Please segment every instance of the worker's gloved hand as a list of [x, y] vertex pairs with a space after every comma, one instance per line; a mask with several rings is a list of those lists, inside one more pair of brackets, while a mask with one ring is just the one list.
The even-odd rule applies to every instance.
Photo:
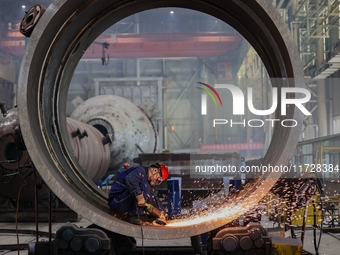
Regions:
[[137, 204], [137, 206], [142, 207], [145, 205], [146, 201], [144, 197], [143, 193], [141, 194], [136, 196]]
[[162, 211], [162, 212], [159, 218], [163, 220], [168, 220], [168, 214]]

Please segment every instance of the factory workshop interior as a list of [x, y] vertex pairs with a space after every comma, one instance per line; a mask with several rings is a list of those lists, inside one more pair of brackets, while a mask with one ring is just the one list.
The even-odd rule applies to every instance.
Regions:
[[340, 204], [340, 103], [340, 0], [334, 0], [74, 0], [0, 0], [0, 255], [26, 254], [35, 255], [81, 254], [94, 255], [156, 254], [257, 255], [339, 254], [340, 242], [339, 208]]

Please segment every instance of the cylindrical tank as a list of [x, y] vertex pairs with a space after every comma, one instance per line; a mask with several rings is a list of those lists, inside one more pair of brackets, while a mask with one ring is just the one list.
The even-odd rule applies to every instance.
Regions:
[[89, 99], [85, 101], [76, 108], [71, 115], [71, 118], [91, 125], [99, 130], [104, 136], [108, 135], [112, 142], [110, 145], [111, 157], [109, 168], [111, 171], [115, 171], [126, 162], [131, 162], [133, 158], [138, 157], [138, 152], [151, 153], [156, 152], [158, 143], [157, 144], [158, 135], [152, 122], [145, 111], [128, 100], [119, 96], [111, 95], [101, 95]]
[[72, 147], [74, 156], [78, 159], [79, 163], [82, 167], [86, 174], [95, 182], [99, 181], [107, 172], [110, 161], [110, 154], [109, 143], [106, 142], [104, 137], [101, 132], [92, 126], [72, 119], [67, 117], [67, 126]]
[[[18, 101], [20, 122], [24, 139], [32, 159], [45, 181], [64, 203], [88, 220], [105, 229], [127, 236], [151, 239], [170, 239], [194, 236], [210, 231], [224, 225], [243, 214], [248, 208], [254, 205], [267, 194], [280, 176], [276, 173], [262, 176], [266, 179], [254, 179], [237, 197], [232, 203], [226, 203], [227, 207], [217, 213], [211, 212], [209, 216], [185, 221], [186, 225], [166, 227], [143, 226], [142, 232], [140, 227], [121, 220], [113, 216], [107, 204], [107, 195], [83, 178], [79, 181], [78, 169], [74, 169], [73, 160], [69, 157], [70, 145], [64, 143], [66, 130], [65, 109], [68, 89], [74, 71], [83, 53], [103, 31], [123, 18], [140, 11], [168, 6], [182, 7], [204, 12], [219, 18], [237, 28], [258, 52], [266, 67], [271, 78], [279, 77], [285, 83], [276, 85], [280, 87], [304, 87], [303, 69], [295, 43], [292, 39], [290, 32], [277, 10], [265, 0], [247, 1], [240, 0], [228, 1], [213, 0], [185, 1], [174, 0], [160, 1], [153, 0], [133, 1], [108, 1], [104, 0], [90, 1], [80, 1], [54, 0], [41, 19], [33, 32], [22, 61], [18, 85]], [[288, 107], [286, 118], [296, 120], [299, 124], [295, 127], [275, 126], [270, 146], [262, 162], [263, 165], [286, 165], [295, 149], [301, 130], [304, 115], [295, 107]], [[284, 119], [278, 113], [276, 118]]]
[[[5, 116], [1, 115], [0, 122], [0, 198], [4, 198], [17, 199], [20, 194], [20, 201], [25, 202], [34, 201], [35, 192], [34, 190], [36, 185], [39, 185], [40, 189], [38, 196], [39, 199], [46, 197], [48, 188], [44, 183], [38, 172], [35, 171], [31, 163], [29, 154], [21, 140], [21, 135], [18, 117], [18, 112], [16, 108], [7, 111]], [[102, 133], [92, 126], [67, 118], [67, 127], [74, 155], [86, 174], [95, 182], [99, 181], [106, 173], [110, 162], [110, 157], [109, 142], [102, 134]], [[23, 187], [20, 193], [18, 191]]]

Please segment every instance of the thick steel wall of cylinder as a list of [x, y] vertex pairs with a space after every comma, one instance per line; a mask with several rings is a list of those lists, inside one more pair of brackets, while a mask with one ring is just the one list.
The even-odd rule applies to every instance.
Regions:
[[[160, 227], [146, 226], [141, 228], [115, 218], [107, 205], [107, 196], [100, 191], [88, 177], [84, 176], [71, 152], [72, 148], [68, 136], [65, 113], [68, 88], [75, 69], [83, 53], [98, 36], [110, 26], [120, 20], [138, 12], [161, 7], [177, 7], [193, 9], [216, 17], [237, 29], [253, 46], [261, 58], [271, 78], [278, 78], [283, 81], [274, 85], [278, 87], [304, 87], [303, 71], [296, 45], [287, 26], [278, 12], [268, 0], [245, 1], [241, 0], [196, 0], [192, 1], [180, 0], [132, 0], [101, 0], [79, 1], [55, 0], [48, 8], [33, 31], [22, 62], [19, 79], [18, 100], [20, 122], [25, 143], [32, 159], [47, 184], [70, 208], [101, 227], [128, 236], [151, 239], [171, 239], [197, 235], [218, 228], [243, 214], [245, 210], [262, 199], [276, 182], [280, 175], [272, 174], [263, 179], [252, 180], [238, 196], [237, 202], [230, 203], [220, 218], [211, 217], [201, 222], [182, 226], [172, 227], [168, 226]], [[274, 128], [273, 135], [268, 151], [261, 164], [286, 165], [296, 146], [301, 130], [303, 115], [296, 107], [288, 107], [285, 119], [294, 119], [299, 123], [295, 128], [288, 128], [278, 125]], [[239, 212], [227, 209], [235, 207], [240, 208]], [[274, 117], [281, 120], [284, 118], [278, 114]]]
[[[109, 144], [103, 145], [102, 141], [103, 137], [102, 133], [95, 128], [91, 126], [72, 119], [73, 118], [67, 118], [67, 127], [69, 132], [69, 136], [72, 146], [74, 155], [79, 162], [80, 165], [89, 178], [95, 182], [99, 181], [106, 173], [108, 169], [110, 161], [110, 153]], [[79, 135], [74, 135], [77, 131], [81, 131]], [[84, 132], [87, 132], [85, 137]]]
[[119, 96], [109, 95], [103, 95], [90, 98], [77, 107], [71, 114], [71, 118], [104, 130], [109, 136], [112, 142], [109, 145], [111, 153], [110, 170], [112, 171], [116, 170], [126, 162], [132, 162], [133, 158], [138, 157], [138, 153], [141, 153], [140, 149], [146, 153], [152, 153], [156, 151], [157, 145], [157, 133], [153, 124], [140, 108], [128, 100]]

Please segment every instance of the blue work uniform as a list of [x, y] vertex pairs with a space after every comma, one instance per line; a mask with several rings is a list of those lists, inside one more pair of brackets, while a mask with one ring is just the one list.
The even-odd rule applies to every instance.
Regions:
[[117, 213], [123, 213], [127, 212], [131, 214], [137, 214], [142, 215], [144, 212], [144, 207], [137, 207], [137, 202], [135, 197], [143, 193], [146, 202], [151, 204], [155, 207], [160, 209], [165, 210], [164, 206], [160, 202], [156, 197], [152, 194], [151, 187], [148, 181], [148, 167], [144, 166], [135, 166], [127, 169], [119, 173], [113, 183], [110, 192], [108, 200], [108, 204], [111, 209]]

